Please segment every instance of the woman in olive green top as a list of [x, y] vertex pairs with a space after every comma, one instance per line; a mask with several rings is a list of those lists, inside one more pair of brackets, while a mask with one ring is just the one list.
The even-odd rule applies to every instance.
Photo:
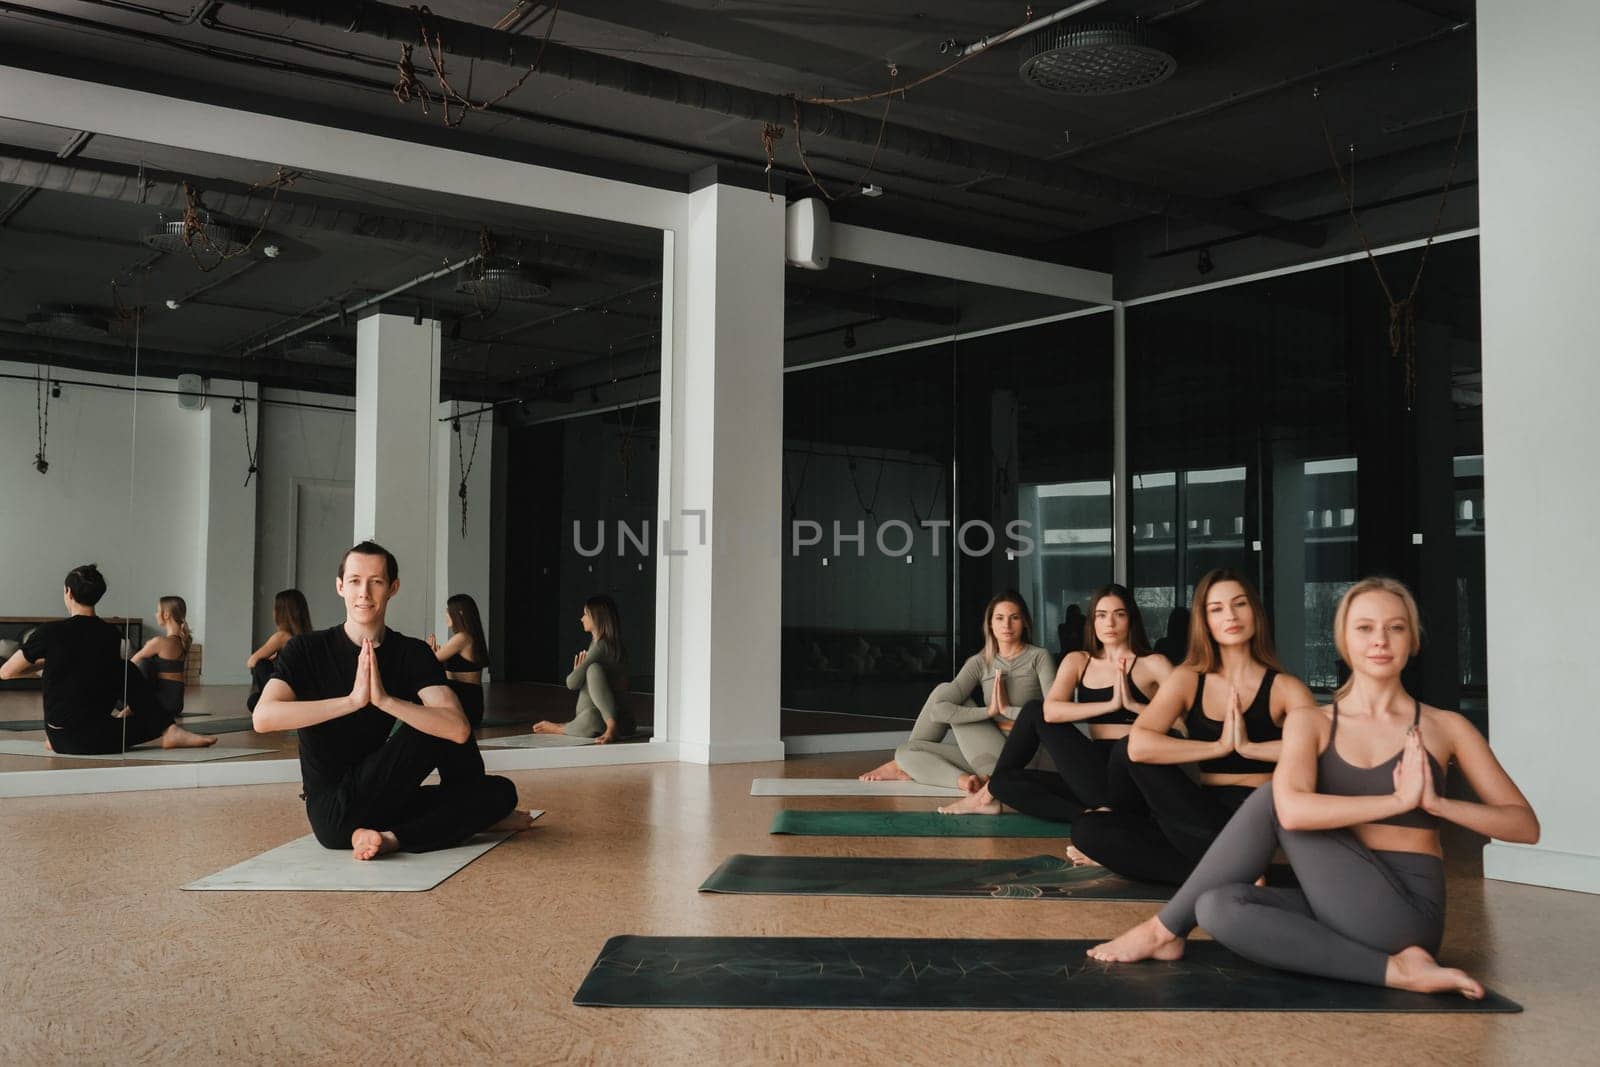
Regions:
[[572, 669], [566, 680], [567, 688], [578, 692], [576, 713], [573, 720], [565, 724], [542, 721], [532, 726], [535, 733], [563, 733], [569, 736], [593, 737], [598, 745], [627, 738], [635, 731], [635, 724], [626, 700], [628, 688], [625, 650], [620, 637], [620, 614], [613, 598], [599, 594], [586, 601], [581, 621], [584, 630], [592, 636], [589, 648], [574, 657]]
[[[908, 741], [897, 749], [893, 760], [860, 776], [862, 780], [914, 780], [925, 784], [958, 787], [970, 792], [981, 788], [994, 767], [1009, 728], [1023, 704], [1043, 698], [1054, 677], [1055, 662], [1047, 649], [1031, 644], [1032, 620], [1022, 596], [1011, 589], [991, 599], [984, 614], [985, 649], [967, 660], [953, 681], [936, 687], [921, 710]], [[974, 691], [981, 693], [982, 705], [973, 700]]]

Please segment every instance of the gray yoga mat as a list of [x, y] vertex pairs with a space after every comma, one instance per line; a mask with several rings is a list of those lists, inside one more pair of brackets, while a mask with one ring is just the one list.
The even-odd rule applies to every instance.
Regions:
[[205, 721], [190, 721], [187, 717], [180, 721], [179, 726], [191, 732], [208, 736], [236, 732], [253, 732], [253, 721], [251, 717], [243, 717], [218, 718]]
[[120, 753], [86, 755], [58, 753], [46, 750], [41, 740], [0, 740], [0, 754], [4, 754], [75, 760], [186, 763], [202, 762], [276, 753], [276, 749], [252, 747], [237, 747], [217, 745], [206, 748], [185, 748], [163, 749], [156, 747], [139, 747]]
[[[354, 860], [349, 849], [326, 849], [310, 834], [183, 886], [184, 891], [418, 892], [430, 890], [512, 835], [503, 832], [479, 834], [461, 846], [425, 853], [391, 853], [369, 861]], [[535, 819], [544, 812], [534, 811]]]
[[1003, 859], [889, 858], [838, 856], [757, 856], [740, 854], [728, 858], [701, 885], [698, 891], [735, 894], [957, 898], [1023, 900], [1080, 900], [1162, 902], [1170, 899], [1172, 888], [1127, 881], [1100, 867], [1075, 867], [1063, 857], [1046, 855]]
[[652, 937], [625, 935], [609, 939], [573, 999], [576, 1005], [605, 1007], [756, 1008], [1033, 1011], [1196, 1011], [1418, 1013], [1501, 1013], [1522, 1011], [1518, 1004], [1492, 992], [1479, 1002], [1457, 996], [1417, 994], [1278, 971], [1247, 962], [1212, 941], [1191, 941], [1183, 961], [1106, 965], [1084, 956], [1095, 940], [1000, 940], [736, 937]]
[[478, 743], [479, 748], [501, 748], [532, 749], [561, 748], [594, 745], [594, 738], [572, 737], [560, 734], [538, 734], [528, 733], [510, 736], [480, 739]]
[[839, 779], [825, 778], [757, 778], [752, 781], [750, 796], [783, 797], [889, 797], [958, 798], [966, 795], [962, 790], [910, 781], [862, 781], [852, 778]]
[[0, 721], [0, 730], [17, 732], [38, 730], [42, 730], [46, 727], [43, 719], [22, 719], [20, 720]]

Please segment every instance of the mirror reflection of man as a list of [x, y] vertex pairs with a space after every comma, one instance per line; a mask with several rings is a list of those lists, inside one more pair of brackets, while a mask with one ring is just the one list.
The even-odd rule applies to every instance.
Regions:
[[85, 754], [114, 754], [159, 738], [162, 748], [205, 747], [214, 744], [217, 738], [198, 735], [176, 724], [174, 713], [163, 707], [145, 676], [121, 658], [122, 635], [114, 625], [96, 616], [96, 606], [107, 591], [107, 583], [94, 563], [74, 567], [64, 579], [63, 600], [69, 616], [37, 626], [0, 669], [0, 679], [8, 680], [42, 674], [46, 748], [62, 755]]
[[[307, 815], [316, 838], [327, 848], [351, 848], [356, 859], [367, 860], [394, 850], [421, 852], [454, 846], [483, 830], [523, 830], [531, 824], [529, 813], [515, 810], [517, 791], [510, 779], [488, 775], [466, 718], [433, 653], [425, 643], [387, 628], [386, 607], [401, 586], [394, 554], [368, 540], [350, 548], [340, 563], [335, 588], [345, 604], [347, 618], [338, 626], [293, 637], [279, 652], [273, 677], [266, 683], [252, 716], [258, 732], [297, 730]], [[433, 770], [440, 772], [438, 786], [421, 785]]]

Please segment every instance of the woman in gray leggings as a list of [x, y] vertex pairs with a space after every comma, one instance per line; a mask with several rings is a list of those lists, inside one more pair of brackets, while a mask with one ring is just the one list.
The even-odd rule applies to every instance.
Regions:
[[[1455, 992], [1472, 999], [1482, 998], [1483, 986], [1462, 971], [1442, 966], [1434, 959], [1443, 934], [1445, 883], [1438, 825], [1448, 820], [1491, 838], [1522, 843], [1536, 843], [1540, 829], [1535, 813], [1470, 722], [1456, 713], [1423, 706], [1401, 686], [1400, 671], [1421, 646], [1418, 612], [1409, 589], [1392, 579], [1372, 578], [1353, 585], [1338, 605], [1334, 643], [1353, 673], [1330, 708], [1299, 708], [1287, 717], [1277, 772], [1235, 814], [1171, 902], [1156, 915], [1088, 954], [1107, 963], [1180, 958], [1186, 937], [1198, 925], [1239, 956], [1282, 969], [1421, 992]], [[1268, 888], [1254, 884], [1280, 846], [1294, 869], [1300, 889]], [[1442, 791], [1445, 770], [1454, 760], [1480, 802], [1448, 799]]]

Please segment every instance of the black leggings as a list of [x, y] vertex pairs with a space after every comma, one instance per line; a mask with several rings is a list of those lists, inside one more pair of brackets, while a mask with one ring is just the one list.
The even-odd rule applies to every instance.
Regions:
[[447, 684], [456, 695], [469, 724], [475, 732], [481, 725], [485, 714], [484, 689], [481, 684], [468, 683], [450, 679]]
[[[1389, 956], [1415, 944], [1435, 954], [1442, 936], [1445, 910], [1445, 880], [1442, 860], [1430, 854], [1368, 850], [1348, 829], [1324, 831], [1284, 831], [1276, 816], [1271, 783], [1258, 788], [1236, 812], [1183, 886], [1159, 915], [1160, 923], [1176, 936], [1187, 936], [1198, 923], [1226, 947], [1251, 960], [1277, 968], [1383, 986]], [[1286, 853], [1299, 883], [1299, 889], [1254, 886], [1278, 847]]]
[[[382, 745], [357, 764], [337, 787], [307, 798], [307, 816], [318, 841], [328, 848], [349, 848], [353, 831], [360, 828], [394, 832], [401, 851], [423, 852], [455, 846], [507, 816], [514, 809], [518, 795], [514, 784], [504, 777], [488, 776], [475, 740], [457, 744], [403, 725]], [[423, 787], [422, 782], [435, 768], [439, 771], [440, 785]]]
[[1202, 786], [1188, 777], [1179, 765], [1128, 764], [1129, 774], [1148, 806], [1148, 812], [1113, 811], [1084, 813], [1073, 825], [1073, 844], [1083, 853], [1115, 873], [1134, 880], [1169, 885], [1182, 884], [1229, 819], [1251, 793], [1251, 786]]
[[[1042, 700], [1033, 700], [1023, 705], [987, 784], [992, 797], [1020, 812], [1055, 821], [1070, 822], [1078, 819], [1085, 810], [1104, 806], [1122, 810], [1145, 811], [1144, 801], [1127, 773], [1126, 740], [1091, 740], [1073, 723], [1051, 723], [1044, 720]], [[1026, 766], [1042, 745], [1050, 755], [1057, 771], [1030, 769]]]
[[276, 667], [275, 659], [264, 659], [257, 662], [250, 670], [252, 686], [246, 702], [247, 710], [253, 711], [261, 696], [262, 691], [267, 683], [274, 676]]
[[148, 680], [137, 666], [124, 662], [121, 667], [125, 678], [126, 705], [132, 712], [124, 718], [113, 717], [109, 708], [79, 717], [64, 725], [49, 724], [46, 735], [51, 748], [60, 754], [109, 754], [118, 753], [160, 737], [175, 720], [173, 712], [163, 707]]

